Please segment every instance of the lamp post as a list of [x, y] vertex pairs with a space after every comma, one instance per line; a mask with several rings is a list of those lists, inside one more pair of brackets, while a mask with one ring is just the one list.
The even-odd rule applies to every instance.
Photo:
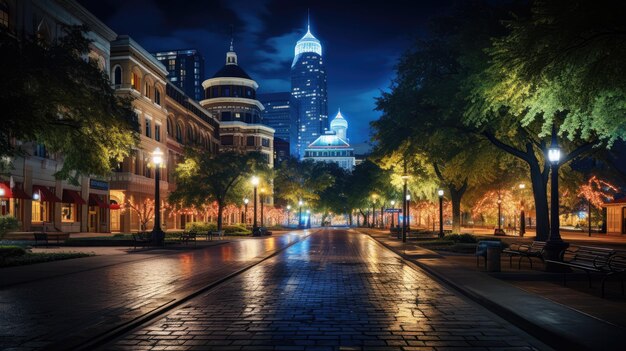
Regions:
[[261, 217], [261, 227], [264, 227], [264, 196], [265, 190], [266, 189], [262, 188], [260, 190], [260, 199], [261, 209], [260, 213]]
[[376, 199], [377, 195], [376, 194], [372, 194], [372, 220], [371, 224], [372, 228], [376, 227], [376, 220], [375, 207]]
[[160, 198], [160, 189], [159, 185], [160, 181], [160, 169], [163, 162], [163, 152], [157, 147], [152, 153], [152, 161], [155, 167], [155, 218], [154, 225], [152, 233], [152, 237], [156, 245], [162, 245], [164, 242], [164, 238], [165, 234], [161, 228]]
[[[522, 197], [520, 201], [520, 236], [523, 237], [525, 233], [525, 226], [526, 228], [525, 221], [524, 202], [523, 197]], [[519, 188], [522, 192], [524, 190], [526, 186], [524, 182], [519, 184]]]
[[410, 205], [411, 195], [409, 194], [407, 194], [405, 198], [406, 200], [407, 217], [406, 221], [407, 225], [407, 230], [406, 228], [407, 236], [410, 231]]
[[[552, 141], [548, 151], [548, 159], [550, 163], [551, 178], [551, 182], [550, 227], [550, 233], [545, 247], [546, 257], [549, 260], [560, 260], [560, 253], [570, 245], [563, 241], [560, 235], [559, 210], [558, 176], [558, 172], [561, 153], [560, 147], [558, 146], [555, 126], [553, 123], [552, 130]], [[559, 268], [546, 264], [546, 270], [554, 270]]]
[[289, 227], [290, 223], [290, 215], [291, 205], [287, 205], [287, 227]]
[[392, 231], [394, 227], [394, 219], [395, 213], [394, 215], [395, 205], [395, 200], [391, 200], [390, 203], [392, 208], [391, 217], [391, 225], [390, 227]]
[[257, 227], [257, 188], [259, 183], [259, 179], [257, 176], [253, 176], [251, 180], [251, 182], [254, 188], [253, 197], [253, 226], [252, 231], [254, 236], [258, 228]]
[[247, 213], [249, 200], [248, 198], [244, 198], [244, 208], [243, 221], [244, 225], [247, 225]]
[[299, 206], [298, 213], [298, 229], [302, 229], [303, 228], [302, 223], [302, 209], [303, 201], [301, 200], [299, 200], [298, 205]]
[[[403, 200], [403, 209], [402, 207], [403, 212], [403, 216], [402, 237], [402, 241], [406, 243], [407, 230], [406, 232], [407, 220], [407, 201]], [[405, 165], [405, 174], [401, 177], [403, 181], [403, 195], [402, 199], [405, 199], [408, 196], [407, 191], [407, 182], [409, 177], [406, 173], [406, 162]]]
[[439, 229], [439, 237], [442, 238], [444, 237], [443, 224], [443, 202], [444, 190], [439, 188], [438, 192], [439, 202], [439, 220], [440, 224]]
[[502, 201], [500, 197], [500, 194], [498, 194], [497, 204], [498, 208], [498, 217], [497, 222], [498, 226], [494, 231], [494, 235], [499, 236], [506, 235], [504, 231], [501, 227], [501, 222], [502, 218], [501, 213], [501, 205]]

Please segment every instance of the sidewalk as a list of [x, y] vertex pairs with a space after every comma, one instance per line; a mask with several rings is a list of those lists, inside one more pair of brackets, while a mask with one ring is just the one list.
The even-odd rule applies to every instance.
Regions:
[[[622, 339], [626, 332], [626, 329], [608, 321], [612, 319], [619, 321], [621, 325], [625, 325], [625, 315], [620, 313], [611, 313], [611, 308], [604, 308], [606, 301], [579, 294], [560, 294], [561, 302], [556, 302], [532, 292], [496, 278], [475, 268], [475, 259], [473, 255], [463, 256], [466, 261], [461, 261], [455, 256], [447, 256], [422, 248], [411, 242], [404, 244], [399, 240], [391, 237], [387, 231], [357, 228], [357, 230], [370, 235], [374, 239], [448, 284], [467, 296], [548, 344], [558, 349], [579, 349], [604, 350], [621, 349], [623, 345]], [[581, 305], [581, 301], [574, 301], [581, 298], [586, 299], [596, 317], [567, 306], [568, 298], [572, 305]], [[602, 307], [594, 310], [589, 301], [595, 301]], [[501, 263], [508, 266], [508, 259]], [[534, 291], [542, 293], [542, 288]], [[561, 293], [568, 288], [562, 288]]]

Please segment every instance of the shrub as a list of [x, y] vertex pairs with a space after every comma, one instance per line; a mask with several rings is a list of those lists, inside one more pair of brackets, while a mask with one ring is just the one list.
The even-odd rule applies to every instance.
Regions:
[[466, 233], [464, 234], [449, 234], [444, 237], [444, 240], [448, 240], [452, 241], [456, 243], [477, 243], [477, 239], [474, 235]]
[[8, 216], [0, 216], [0, 239], [8, 232], [17, 229], [19, 225], [18, 221], [15, 217], [7, 215]]
[[22, 256], [26, 254], [26, 250], [24, 248], [17, 246], [0, 246], [0, 260], [4, 260], [10, 257], [17, 257]]
[[226, 234], [241, 233], [248, 232], [248, 229], [244, 226], [240, 224], [236, 224], [238, 225], [232, 225], [224, 226], [223, 229], [225, 233]]
[[186, 223], [185, 228], [186, 231], [194, 231], [199, 232], [216, 231], [218, 226], [214, 223], [202, 222], [188, 222], [190, 223]]

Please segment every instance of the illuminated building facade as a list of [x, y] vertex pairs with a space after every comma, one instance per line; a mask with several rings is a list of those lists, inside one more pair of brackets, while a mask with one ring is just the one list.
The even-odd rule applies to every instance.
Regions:
[[327, 75], [322, 56], [322, 47], [320, 41], [313, 36], [308, 25], [306, 34], [298, 41], [295, 47], [294, 57], [291, 68], [291, 125], [290, 146], [292, 156], [302, 159], [306, 147], [313, 142], [328, 129], [327, 84]]
[[330, 129], [305, 148], [304, 159], [310, 159], [319, 162], [332, 162], [336, 163], [341, 167], [347, 170], [352, 171], [355, 165], [354, 149], [350, 146], [347, 134], [348, 123], [339, 110], [336, 116], [330, 124]]

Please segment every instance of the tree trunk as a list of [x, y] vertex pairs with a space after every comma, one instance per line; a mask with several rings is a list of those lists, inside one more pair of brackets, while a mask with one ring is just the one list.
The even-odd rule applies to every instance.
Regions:
[[457, 189], [452, 185], [448, 186], [450, 193], [451, 197], [453, 218], [452, 225], [452, 233], [461, 233], [461, 209], [460, 211], [461, 201], [462, 197], [467, 188], [467, 182], [465, 182], [463, 186]]
[[536, 215], [535, 222], [536, 236], [535, 240], [540, 241], [547, 241], [550, 226], [549, 215], [547, 189], [547, 176], [541, 172], [538, 162], [536, 161], [533, 163], [528, 162], [530, 166], [530, 175], [532, 184]]
[[363, 226], [368, 226], [368, 217], [360, 208], [359, 210], [361, 213], [363, 217]]
[[349, 215], [349, 226], [352, 227], [353, 225], [353, 215], [351, 210], [348, 215]]
[[217, 231], [221, 231], [222, 230], [223, 204], [223, 203], [218, 201], [218, 210], [217, 227]]

